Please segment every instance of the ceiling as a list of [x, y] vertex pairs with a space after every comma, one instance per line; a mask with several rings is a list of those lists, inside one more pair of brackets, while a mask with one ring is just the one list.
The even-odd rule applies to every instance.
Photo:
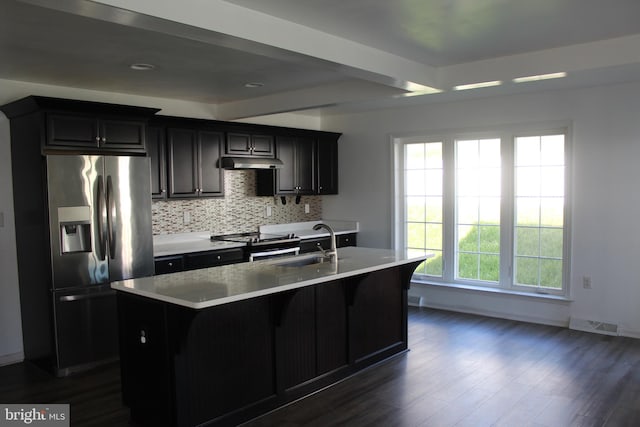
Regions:
[[[438, 102], [499, 94], [640, 80], [640, 3], [636, 0], [616, 0], [615, 7], [604, 7], [601, 0], [539, 0], [527, 2], [512, 0], [259, 0], [182, 0], [178, 8], [175, 2], [152, 0], [56, 0], [0, 0], [0, 78], [5, 79], [183, 100], [214, 104], [219, 119], [231, 119], [294, 111], [322, 114]], [[563, 78], [516, 83], [514, 78], [564, 72]], [[494, 86], [458, 91], [456, 86], [493, 81]], [[129, 67], [135, 63], [154, 64], [154, 70], [136, 71]], [[246, 87], [246, 83], [260, 83], [260, 87]]]

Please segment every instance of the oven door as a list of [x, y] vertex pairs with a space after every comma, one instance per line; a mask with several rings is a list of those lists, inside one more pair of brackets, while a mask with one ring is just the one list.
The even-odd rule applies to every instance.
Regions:
[[275, 248], [277, 249], [262, 250], [264, 251], [249, 252], [249, 261], [251, 262], [263, 259], [280, 257], [287, 256], [298, 255], [301, 248], [297, 246], [293, 247], [281, 249]]

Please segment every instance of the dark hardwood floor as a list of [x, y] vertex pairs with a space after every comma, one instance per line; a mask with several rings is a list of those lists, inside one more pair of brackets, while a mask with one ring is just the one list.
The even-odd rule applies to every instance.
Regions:
[[[640, 340], [585, 333], [565, 329], [435, 310], [411, 308], [409, 326], [410, 351], [302, 400], [246, 423], [244, 427], [281, 426], [575, 426], [640, 426]], [[0, 368], [0, 403], [71, 403], [71, 426], [129, 426], [128, 410], [120, 404], [119, 366], [112, 365], [72, 377], [57, 379], [28, 364], [21, 363]]]

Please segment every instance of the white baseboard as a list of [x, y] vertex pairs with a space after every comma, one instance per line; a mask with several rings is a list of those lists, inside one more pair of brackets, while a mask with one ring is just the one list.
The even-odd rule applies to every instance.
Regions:
[[23, 352], [19, 352], [17, 353], [9, 354], [0, 356], [0, 366], [8, 365], [21, 362], [24, 360], [24, 354]]

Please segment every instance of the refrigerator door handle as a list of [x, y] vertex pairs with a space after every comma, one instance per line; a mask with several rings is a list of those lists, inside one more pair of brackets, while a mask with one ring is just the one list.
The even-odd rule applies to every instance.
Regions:
[[59, 302], [69, 302], [74, 301], [91, 299], [105, 297], [112, 296], [116, 294], [116, 290], [110, 290], [106, 291], [97, 293], [81, 294], [67, 295], [59, 297]]
[[109, 175], [107, 178], [107, 191], [106, 195], [107, 211], [107, 223], [108, 237], [109, 255], [111, 259], [115, 259], [116, 251], [117, 238], [116, 233], [116, 227], [117, 215], [114, 197], [113, 189], [113, 185], [111, 176]]
[[98, 259], [102, 261], [106, 259], [106, 253], [107, 249], [106, 244], [106, 234], [105, 225], [107, 213], [106, 208], [105, 200], [104, 181], [102, 175], [97, 176], [97, 216], [98, 240]]

